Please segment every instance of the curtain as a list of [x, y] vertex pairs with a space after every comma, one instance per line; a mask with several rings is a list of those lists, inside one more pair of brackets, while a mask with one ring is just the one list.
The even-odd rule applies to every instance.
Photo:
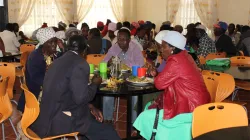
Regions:
[[122, 0], [110, 0], [110, 3], [114, 14], [117, 20], [117, 21], [122, 22], [124, 21], [124, 7], [123, 9], [124, 5], [124, 1]]
[[83, 20], [86, 16], [92, 7], [94, 2], [94, 0], [75, 0], [76, 4], [75, 2], [73, 9], [75, 10], [74, 13], [74, 17], [73, 22], [79, 22]]
[[176, 15], [180, 5], [180, 0], [167, 0], [167, 20], [171, 22], [172, 24], [174, 22], [175, 18]]
[[73, 5], [73, 0], [55, 0], [55, 3], [60, 14], [62, 18], [62, 21], [68, 24], [72, 22], [73, 20], [74, 15], [73, 8], [71, 7], [75, 7]]
[[97, 27], [97, 23], [98, 21], [102, 21], [105, 24], [108, 18], [109, 19], [116, 24], [117, 20], [113, 12], [111, 7], [110, 0], [94, 0], [94, 2], [91, 8], [91, 9], [86, 16], [81, 22], [80, 20], [80, 24], [78, 24], [79, 29], [80, 27], [82, 22], [86, 22], [89, 26], [91, 28], [95, 28]]
[[194, 0], [195, 7], [198, 15], [199, 16], [201, 21], [207, 28], [211, 30], [213, 29], [213, 25], [218, 21], [219, 21], [217, 13], [217, 0]]
[[9, 3], [8, 6], [9, 22], [14, 23], [18, 23], [20, 27], [21, 26], [22, 26], [29, 17], [31, 13], [34, 8], [34, 6], [36, 2], [36, 0], [9, 0], [8, 3]]
[[[176, 15], [174, 23], [176, 25], [182, 25], [184, 29], [185, 27], [187, 27], [188, 24], [193, 23], [200, 22], [200, 20], [199, 16], [198, 16], [194, 5], [194, 1], [192, 0], [180, 0], [180, 4], [179, 9]], [[183, 33], [184, 34], [186, 34], [186, 30], [184, 30]]]
[[28, 36], [31, 36], [32, 32], [41, 27], [44, 22], [50, 27], [51, 26], [55, 26], [57, 27], [58, 22], [62, 21], [63, 18], [61, 16], [56, 5], [54, 0], [36, 0], [33, 10], [30, 15], [28, 19], [23, 25], [20, 29], [22, 31]]
[[249, 15], [248, 20], [248, 24], [250, 27], [250, 8], [249, 10]]

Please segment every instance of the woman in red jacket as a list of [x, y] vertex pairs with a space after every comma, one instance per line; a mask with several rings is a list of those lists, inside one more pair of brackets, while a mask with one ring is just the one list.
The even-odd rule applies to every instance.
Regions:
[[202, 76], [195, 63], [193, 59], [184, 48], [186, 43], [186, 38], [178, 32], [174, 31], [169, 31], [166, 35], [162, 40], [162, 46], [161, 51], [163, 59], [167, 61], [165, 67], [163, 71], [157, 75], [156, 69], [151, 70], [151, 75], [155, 76], [155, 84], [156, 88], [160, 90], [165, 90], [149, 107], [149, 109], [156, 108], [163, 109], [164, 112], [163, 119], [170, 119], [181, 113], [188, 113], [192, 112], [196, 107], [210, 102], [210, 96], [207, 90], [203, 80]]

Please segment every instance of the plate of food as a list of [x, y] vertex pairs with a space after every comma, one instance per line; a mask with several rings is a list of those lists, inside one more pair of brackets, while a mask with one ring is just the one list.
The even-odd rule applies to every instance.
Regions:
[[131, 76], [125, 80], [127, 81], [127, 82], [133, 85], [143, 86], [144, 85], [153, 84], [154, 83], [154, 79], [153, 78], [143, 77], [141, 78], [133, 76]]

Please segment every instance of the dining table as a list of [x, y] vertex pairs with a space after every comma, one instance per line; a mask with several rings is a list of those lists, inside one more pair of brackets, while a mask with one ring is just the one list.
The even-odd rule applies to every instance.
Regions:
[[127, 139], [129, 140], [134, 139], [141, 139], [140, 135], [139, 137], [139, 132], [137, 136], [131, 136], [132, 128], [132, 97], [134, 96], [138, 96], [137, 109], [137, 114], [139, 115], [143, 110], [143, 97], [144, 95], [153, 94], [162, 92], [155, 88], [155, 87], [153, 83], [144, 84], [140, 85], [141, 84], [135, 84], [125, 81], [122, 83], [117, 85], [117, 88], [107, 88], [106, 85], [101, 85], [96, 95], [98, 96], [121, 97], [125, 97], [127, 101], [127, 113], [126, 132], [126, 138], [123, 139]]
[[15, 57], [20, 57], [22, 53], [20, 52], [16, 53], [14, 53], [10, 55], [8, 55], [0, 56], [0, 61], [3, 62], [13, 62], [15, 59]]
[[209, 70], [217, 72], [221, 72], [229, 74], [233, 76], [235, 78], [233, 79], [248, 81], [250, 80], [250, 65], [244, 65], [232, 64], [228, 66], [217, 66], [201, 65], [200, 69], [201, 68], [203, 70]]
[[199, 136], [195, 138], [192, 139], [195, 140], [250, 140], [250, 126], [243, 126], [239, 127], [234, 127], [221, 129], [209, 132]]

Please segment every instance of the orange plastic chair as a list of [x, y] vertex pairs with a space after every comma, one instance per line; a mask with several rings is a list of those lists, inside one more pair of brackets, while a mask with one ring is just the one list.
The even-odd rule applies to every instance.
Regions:
[[211, 98], [211, 102], [215, 102], [216, 95], [218, 83], [216, 80], [211, 77], [207, 75], [203, 75], [204, 82], [206, 86]]
[[8, 78], [4, 77], [2, 77], [2, 79], [0, 81], [0, 105], [1, 103], [0, 112], [1, 116], [0, 121], [1, 126], [2, 124], [2, 130], [3, 140], [5, 139], [5, 138], [4, 121], [9, 120], [12, 127], [15, 133], [17, 139], [19, 139], [19, 136], [14, 126], [10, 117], [11, 117], [13, 111], [11, 103], [9, 97], [7, 93], [7, 86]]
[[194, 110], [193, 114], [192, 129], [192, 134], [193, 138], [195, 138], [203, 134], [216, 130], [226, 128], [244, 126], [248, 126], [248, 119], [246, 111], [242, 106], [236, 104], [226, 103], [209, 103], [211, 104], [206, 104], [198, 107]]
[[226, 58], [226, 53], [224, 52], [220, 53], [211, 53], [206, 56], [206, 60], [211, 60], [217, 58]]
[[[25, 84], [22, 84], [21, 87], [24, 91], [25, 96], [25, 100], [26, 104], [25, 103], [25, 108], [21, 121], [21, 126], [22, 130], [26, 136], [30, 139], [35, 140], [40, 140], [41, 138], [30, 129], [29, 128], [29, 127], [37, 118], [40, 112], [40, 109], [39, 104], [35, 96], [30, 92]], [[78, 136], [77, 138], [78, 132], [74, 132], [76, 133], [72, 133], [56, 136], [51, 137], [43, 138], [44, 140], [48, 140], [60, 138], [65, 137], [75, 137], [76, 140], [78, 140]]]
[[17, 104], [17, 102], [11, 99], [13, 99], [13, 90], [16, 76], [15, 73], [16, 70], [14, 65], [10, 63], [6, 63], [2, 62], [0, 64], [0, 75], [2, 75], [4, 77], [9, 77], [7, 89], [7, 92], [9, 96], [10, 100], [11, 100]]
[[200, 63], [201, 64], [206, 64], [206, 58], [203, 56], [198, 56]]
[[231, 64], [244, 65], [249, 65], [250, 63], [250, 57], [242, 56], [235, 56], [230, 58]]
[[35, 50], [35, 45], [31, 44], [22, 44], [20, 47], [20, 52], [22, 52], [23, 53], [28, 51], [29, 52], [33, 52], [31, 51]]
[[105, 56], [106, 55], [98, 54], [89, 54], [89, 56], [88, 54], [86, 59], [89, 64], [99, 65], [99, 62], [100, 64], [103, 60]]
[[[202, 75], [208, 76], [213, 79], [217, 82], [217, 87], [216, 94], [214, 100], [214, 102], [220, 102], [224, 100], [234, 92], [235, 87], [235, 83], [234, 79], [231, 75], [223, 73], [211, 71], [204, 70], [203, 72], [202, 70]], [[206, 84], [208, 88], [209, 86], [211, 86]]]

